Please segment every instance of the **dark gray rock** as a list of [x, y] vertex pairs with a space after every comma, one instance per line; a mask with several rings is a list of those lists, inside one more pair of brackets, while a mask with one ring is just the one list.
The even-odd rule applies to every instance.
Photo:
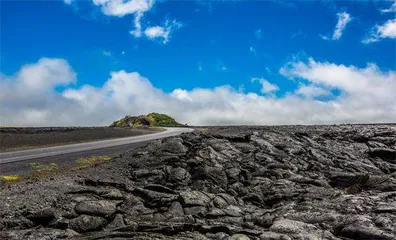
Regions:
[[78, 216], [80, 217], [71, 220], [69, 225], [70, 229], [71, 229], [79, 233], [81, 233], [99, 230], [103, 228], [107, 223], [107, 222], [104, 218], [95, 216], [83, 215]]
[[396, 151], [395, 149], [383, 148], [372, 148], [374, 149], [370, 149], [369, 153], [371, 157], [377, 157], [382, 159], [383, 160], [387, 161], [391, 163], [396, 163]]
[[184, 210], [185, 214], [188, 215], [198, 215], [198, 214], [202, 215], [206, 214], [207, 210], [207, 208], [203, 206], [193, 206], [189, 207], [185, 207]]
[[[68, 228], [81, 233], [81, 239], [243, 239], [281, 240], [302, 239], [314, 240], [321, 239], [331, 240], [348, 239], [396, 239], [396, 163], [394, 159], [396, 148], [396, 125], [333, 125], [335, 126], [210, 127], [204, 134], [199, 131], [165, 139], [153, 141], [144, 148], [127, 152], [114, 161], [101, 165], [76, 171], [76, 175], [65, 175], [59, 179], [16, 184], [14, 188], [2, 187], [0, 197], [0, 228], [2, 232], [11, 233], [20, 238], [25, 235], [47, 238], [64, 236]], [[35, 220], [29, 216], [29, 209], [42, 209], [53, 208], [56, 215], [48, 214], [49, 223], [45, 225], [48, 235], [39, 230], [40, 216]]]
[[14, 240], [27, 239], [25, 240], [50, 239], [67, 239], [79, 236], [79, 234], [78, 233], [74, 231], [69, 229], [65, 230], [54, 229], [48, 228], [39, 228], [37, 229], [29, 229], [25, 230], [13, 231], [0, 232], [0, 239]]
[[34, 222], [25, 218], [14, 218], [10, 219], [0, 219], [0, 231], [4, 231], [8, 229], [23, 229], [30, 228], [36, 225]]
[[116, 214], [116, 215], [112, 221], [103, 229], [107, 230], [111, 230], [121, 228], [126, 226], [124, 222], [124, 220], [121, 214]]
[[288, 235], [284, 234], [277, 233], [273, 232], [265, 232], [261, 234], [259, 238], [261, 239], [259, 240], [291, 240], [291, 239]]
[[191, 177], [189, 172], [183, 168], [179, 167], [174, 168], [170, 166], [166, 167], [166, 181], [169, 185], [170, 184], [177, 186], [186, 186], [189, 184]]
[[26, 217], [32, 221], [37, 224], [43, 225], [47, 225], [49, 222], [55, 218], [55, 210], [52, 208], [46, 208], [32, 213], [26, 216]]
[[99, 195], [104, 198], [108, 199], [119, 200], [123, 199], [123, 195], [121, 191], [118, 189], [109, 189], [111, 190], [107, 190], [101, 191]]
[[138, 196], [144, 200], [145, 205], [147, 205], [151, 207], [156, 207], [169, 206], [172, 202], [177, 200], [178, 196], [174, 194], [165, 193], [161, 191], [162, 192], [154, 191], [150, 190], [137, 187], [136, 189], [135, 187], [134, 193], [137, 197]]
[[204, 206], [210, 202], [211, 200], [211, 198], [206, 194], [199, 191], [185, 191], [180, 193], [181, 201], [182, 199], [182, 204], [185, 206]]
[[243, 234], [236, 234], [232, 235], [230, 238], [229, 236], [229, 240], [249, 240], [251, 239], [247, 236]]
[[99, 200], [97, 201], [87, 201], [81, 202], [76, 205], [74, 209], [76, 213], [83, 214], [99, 216], [107, 216], [111, 215], [115, 213], [117, 209], [116, 205], [114, 202], [103, 200]]
[[49, 224], [49, 227], [59, 229], [64, 229], [62, 230], [68, 229], [69, 225], [69, 222], [70, 220], [66, 218], [62, 217], [59, 218], [53, 221]]
[[179, 202], [176, 201], [172, 203], [167, 212], [167, 215], [172, 218], [175, 217], [180, 217], [184, 216], [184, 210], [182, 206]]

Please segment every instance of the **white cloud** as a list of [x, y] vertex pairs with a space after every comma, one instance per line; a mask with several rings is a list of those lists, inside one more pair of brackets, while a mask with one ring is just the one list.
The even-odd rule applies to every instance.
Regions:
[[312, 98], [323, 96], [328, 96], [332, 95], [330, 91], [322, 87], [319, 87], [312, 84], [308, 85], [303, 84], [294, 92], [297, 94], [305, 97]]
[[292, 62], [279, 70], [281, 74], [290, 78], [302, 78], [314, 84], [322, 85], [329, 88], [338, 89], [350, 94], [374, 95], [379, 98], [382, 96], [396, 95], [389, 92], [395, 90], [396, 73], [394, 72], [382, 73], [375, 64], [369, 63], [366, 68], [358, 68], [354, 66], [337, 65], [337, 64], [325, 62], [325, 63], [316, 62], [314, 59], [310, 58], [308, 63], [301, 62]]
[[[335, 27], [331, 40], [339, 40], [341, 37], [346, 26], [352, 19], [349, 14], [345, 12], [340, 12], [342, 13], [337, 13], [338, 20]], [[319, 35], [322, 39], [326, 40], [330, 40], [331, 39], [327, 36], [319, 34], [321, 35]]]
[[111, 51], [107, 50], [104, 50], [103, 49], [102, 54], [107, 57], [111, 57], [112, 55]]
[[297, 32], [292, 34], [291, 39], [294, 39], [299, 36], [303, 35], [303, 33], [301, 29]]
[[[152, 39], [162, 38], [162, 42], [165, 44], [169, 41], [171, 32], [182, 27], [182, 24], [176, 20], [172, 21], [167, 20], [164, 26], [148, 26], [143, 32], [142, 20], [145, 13], [151, 10], [154, 4], [154, 0], [92, 0], [93, 4], [101, 8], [101, 12], [105, 15], [110, 16], [117, 17], [121, 18], [127, 15], [134, 15], [134, 22], [133, 20], [134, 29], [129, 31], [130, 34], [137, 38], [141, 37], [144, 34], [149, 39], [154, 40]], [[66, 4], [70, 5], [73, 0], [63, 0]]]
[[258, 54], [256, 50], [252, 45], [249, 49], [249, 50], [254, 56], [254, 57], [258, 58]]
[[148, 38], [152, 39], [159, 38], [163, 38], [164, 43], [166, 43], [168, 40], [169, 35], [170, 31], [166, 30], [164, 27], [160, 26], [153, 26], [155, 27], [150, 27], [145, 30], [145, 34]]
[[175, 91], [174, 89], [170, 95], [172, 97], [178, 99], [182, 101], [188, 101], [192, 102], [192, 98], [189, 96], [189, 92], [187, 90], [179, 89], [175, 89]]
[[[154, 4], [154, 0], [93, 0], [94, 4], [101, 7], [102, 13], [109, 16], [124, 17], [125, 15], [134, 14], [135, 16], [134, 21], [134, 25], [135, 29], [128, 32], [133, 36], [138, 38], [142, 36], [142, 27], [141, 20], [143, 17], [144, 13], [148, 11], [152, 8]], [[150, 27], [145, 31], [151, 32]]]
[[[109, 79], [101, 86], [97, 87], [86, 85], [76, 88], [68, 86], [76, 81], [76, 74], [65, 60], [44, 58], [33, 64], [23, 66], [14, 76], [1, 76], [0, 97], [1, 102], [0, 125], [19, 126], [106, 125], [127, 114], [135, 115], [148, 113], [154, 111], [172, 115], [181, 122], [197, 125], [256, 124], [304, 124], [382, 122], [393, 122], [396, 117], [396, 71], [383, 72], [375, 64], [369, 64], [364, 68], [360, 68], [325, 62], [317, 62], [311, 58], [308, 62], [295, 61], [284, 66], [279, 72], [303, 85], [331, 90], [336, 88], [342, 93], [332, 97], [331, 101], [320, 101], [308, 96], [308, 90], [302, 90], [298, 93], [291, 92], [281, 97], [262, 95], [250, 92], [239, 91], [229, 86], [219, 86], [214, 88], [176, 89], [170, 93], [166, 93], [152, 85], [150, 81], [136, 72], [129, 73], [124, 71], [112, 72]], [[67, 88], [63, 92], [54, 91], [58, 85], [63, 85]], [[305, 92], [305, 96], [300, 95]]]
[[[57, 59], [41, 58], [37, 63], [33, 64], [28, 64], [24, 66], [19, 70], [18, 74], [14, 77], [9, 78], [4, 76], [1, 78], [2, 96], [4, 97], [13, 95], [14, 93], [17, 95], [26, 91], [26, 96], [30, 94], [39, 94], [43, 93], [46, 89], [50, 88], [56, 85], [68, 85], [76, 81], [76, 74], [65, 60], [61, 59]], [[12, 91], [4, 91], [3, 87], [10, 90]]]
[[164, 26], [157, 26], [146, 28], [146, 30], [144, 32], [147, 38], [151, 39], [152, 40], [159, 38], [163, 38], [162, 39], [163, 44], [169, 43], [168, 42], [171, 36], [170, 35], [172, 32], [182, 27], [183, 25], [179, 22], [175, 20], [172, 21], [166, 20]]
[[143, 13], [139, 12], [137, 13], [136, 13], [134, 21], [135, 30], [130, 31], [130, 34], [136, 37], [141, 37], [142, 33], [141, 19], [143, 15]]
[[[132, 35], [137, 38], [141, 37], [143, 33], [142, 28], [142, 23], [141, 21], [145, 12], [149, 11], [154, 5], [154, 0], [93, 0], [94, 4], [101, 7], [102, 13], [109, 16], [124, 17], [125, 15], [134, 14], [135, 16], [134, 21], [134, 25], [135, 29], [128, 32]], [[169, 41], [171, 32], [183, 26], [181, 23], [176, 21], [177, 20], [171, 21], [167, 20], [164, 26], [153, 26], [147, 27], [144, 31], [145, 36], [149, 39], [154, 40], [152, 39], [162, 38], [162, 42], [165, 44]]]
[[255, 35], [257, 39], [261, 39], [262, 37], [262, 29], [259, 29], [255, 31]]
[[104, 14], [109, 16], [113, 16], [122, 17], [126, 15], [139, 13], [143, 13], [149, 11], [152, 7], [155, 1], [151, 0], [93, 0], [93, 2], [96, 6], [100, 6], [103, 13]]
[[219, 71], [224, 72], [226, 72], [230, 69], [226, 66], [228, 65], [226, 64], [220, 59], [218, 59], [216, 65], [216, 70]]
[[8, 123], [12, 125], [30, 126], [35, 125], [57, 125], [57, 122], [51, 123], [50, 119], [56, 111], [53, 109], [58, 109], [55, 121], [61, 120], [59, 124], [63, 125], [65, 120], [69, 118], [68, 114], [70, 114], [69, 110], [64, 104], [64, 99], [53, 89], [58, 86], [68, 86], [76, 82], [76, 74], [67, 62], [62, 59], [56, 59], [42, 58], [37, 63], [24, 65], [15, 76], [3, 76], [0, 81], [0, 125], [7, 125]]
[[367, 44], [381, 40], [379, 39], [388, 38], [395, 39], [396, 37], [396, 19], [390, 19], [382, 25], [377, 25], [372, 29], [370, 33], [362, 42], [362, 43]]
[[387, 9], [382, 9], [381, 12], [384, 13], [396, 13], [396, 0], [394, 0], [392, 5]]
[[332, 38], [333, 40], [337, 40], [341, 37], [346, 26], [351, 20], [351, 18], [349, 14], [345, 12], [341, 12], [343, 13], [337, 13], [338, 19]]
[[261, 93], [265, 94], [274, 92], [279, 90], [279, 87], [276, 85], [269, 82], [263, 78], [251, 78], [251, 81], [254, 82], [258, 82], [262, 85], [261, 92]]
[[332, 36], [330, 37], [320, 34], [318, 35], [324, 40], [339, 40], [341, 37], [344, 31], [347, 24], [353, 19], [351, 17], [348, 13], [344, 12], [340, 12], [342, 13], [337, 13], [338, 20], [336, 25]]
[[324, 40], [329, 40], [331, 39], [327, 36], [320, 34], [318, 35]]

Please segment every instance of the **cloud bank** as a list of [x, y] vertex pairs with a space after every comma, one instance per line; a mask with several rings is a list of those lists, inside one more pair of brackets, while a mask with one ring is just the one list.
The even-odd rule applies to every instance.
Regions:
[[254, 82], [259, 82], [262, 86], [260, 92], [264, 94], [265, 94], [278, 91], [279, 89], [280, 88], [276, 85], [271, 83], [263, 78], [252, 78], [251, 81]]
[[[127, 114], [144, 114], [155, 111], [173, 115], [179, 122], [197, 125], [262, 124], [315, 124], [381, 122], [393, 122], [396, 118], [396, 71], [383, 72], [374, 64], [368, 64], [365, 69], [326, 62], [318, 62], [313, 59], [306, 61], [294, 61], [287, 64], [280, 69], [281, 74], [300, 84], [299, 88], [280, 97], [270, 94], [261, 95], [251, 92], [241, 92], [229, 86], [219, 86], [214, 88], [176, 89], [170, 93], [166, 93], [152, 85], [150, 81], [138, 73], [125, 71], [111, 72], [108, 80], [100, 87], [86, 85], [76, 88], [77, 75], [65, 59], [42, 58], [36, 63], [23, 66], [12, 76], [1, 75], [0, 87], [1, 97], [0, 125], [15, 126], [45, 126], [106, 125]], [[336, 88], [341, 94], [326, 101], [320, 101], [314, 97], [325, 94]], [[269, 86], [263, 80], [262, 86], [266, 92]], [[54, 89], [63, 85], [66, 89], [60, 92]]]

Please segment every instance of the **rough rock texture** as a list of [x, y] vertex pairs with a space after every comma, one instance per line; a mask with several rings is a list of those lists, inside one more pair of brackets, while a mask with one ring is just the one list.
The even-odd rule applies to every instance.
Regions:
[[192, 133], [153, 142], [143, 149], [129, 152], [111, 162], [88, 169], [81, 170], [55, 179], [9, 185], [0, 190], [0, 237], [15, 239], [49, 239], [53, 238], [98, 239], [124, 238], [137, 239], [259, 239], [263, 240], [320, 239], [396, 239], [396, 125], [343, 125], [334, 126], [246, 127], [211, 128], [205, 133]]

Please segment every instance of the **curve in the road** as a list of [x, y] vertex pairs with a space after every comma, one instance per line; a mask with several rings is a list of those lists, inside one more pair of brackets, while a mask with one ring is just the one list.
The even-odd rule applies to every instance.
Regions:
[[15, 162], [39, 158], [60, 155], [71, 153], [105, 148], [134, 143], [148, 141], [168, 137], [180, 135], [181, 133], [194, 131], [190, 128], [166, 128], [165, 127], [166, 131], [145, 135], [105, 140], [83, 143], [74, 144], [59, 146], [50, 147], [19, 151], [13, 152], [0, 153], [0, 164]]

